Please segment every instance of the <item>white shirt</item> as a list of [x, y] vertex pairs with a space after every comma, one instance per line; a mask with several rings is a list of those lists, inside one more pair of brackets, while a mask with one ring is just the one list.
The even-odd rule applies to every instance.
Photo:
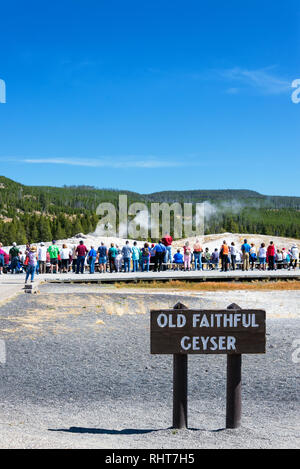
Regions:
[[265, 247], [260, 247], [259, 250], [259, 257], [261, 258], [265, 258], [267, 254], [267, 251]]
[[230, 251], [231, 255], [237, 255], [237, 248], [234, 246], [230, 246]]
[[38, 249], [38, 260], [41, 261], [46, 261], [46, 253], [47, 251], [45, 246], [40, 246]]
[[297, 260], [299, 256], [299, 252], [298, 247], [292, 247], [291, 250], [292, 259], [295, 260]]
[[61, 259], [64, 260], [69, 259], [70, 254], [72, 254], [71, 250], [68, 248], [62, 248], [60, 252]]

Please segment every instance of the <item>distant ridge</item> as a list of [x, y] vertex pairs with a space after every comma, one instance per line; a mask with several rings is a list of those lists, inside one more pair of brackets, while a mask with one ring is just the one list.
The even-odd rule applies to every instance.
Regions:
[[245, 233], [254, 233], [295, 238], [300, 239], [300, 197], [264, 195], [254, 191], [243, 189], [176, 191], [178, 190], [155, 192], [151, 194], [140, 194], [135, 192], [113, 189], [101, 189], [83, 185], [58, 187], [46, 186], [27, 186], [0, 175], [0, 241], [6, 245], [13, 241], [23, 244], [27, 241], [34, 242], [68, 238], [79, 232], [88, 233], [94, 231], [99, 219], [96, 213], [97, 206], [103, 202], [111, 202], [118, 209], [119, 194], [127, 194], [129, 204], [140, 201], [148, 206], [151, 202], [162, 203], [206, 203], [205, 234], [226, 232]]

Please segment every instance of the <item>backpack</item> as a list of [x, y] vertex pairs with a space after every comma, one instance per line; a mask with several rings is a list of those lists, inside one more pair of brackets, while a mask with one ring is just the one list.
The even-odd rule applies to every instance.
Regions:
[[144, 248], [143, 251], [143, 257], [149, 257], [149, 249], [148, 248]]

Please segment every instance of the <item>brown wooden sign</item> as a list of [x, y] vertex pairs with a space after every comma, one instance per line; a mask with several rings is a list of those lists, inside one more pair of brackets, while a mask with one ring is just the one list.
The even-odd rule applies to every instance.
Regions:
[[169, 310], [151, 310], [151, 354], [240, 354], [265, 353], [265, 320], [266, 314], [264, 310], [237, 309], [215, 310], [173, 309]]

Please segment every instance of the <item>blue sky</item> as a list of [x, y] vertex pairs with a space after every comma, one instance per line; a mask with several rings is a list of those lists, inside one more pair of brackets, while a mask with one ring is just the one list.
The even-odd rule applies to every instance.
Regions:
[[299, 55], [300, 45], [300, 5], [298, 1], [242, 1], [162, 0], [141, 1], [131, 0], [89, 1], [65, 0], [48, 2], [15, 0], [1, 4], [0, 53], [0, 78], [6, 83], [6, 103], [0, 103], [0, 174], [29, 185], [57, 185], [86, 184], [100, 187], [126, 189], [146, 193], [163, 190], [242, 188], [256, 190], [262, 193], [300, 196], [299, 128], [300, 120], [300, 105], [291, 101], [291, 82], [300, 77]]

